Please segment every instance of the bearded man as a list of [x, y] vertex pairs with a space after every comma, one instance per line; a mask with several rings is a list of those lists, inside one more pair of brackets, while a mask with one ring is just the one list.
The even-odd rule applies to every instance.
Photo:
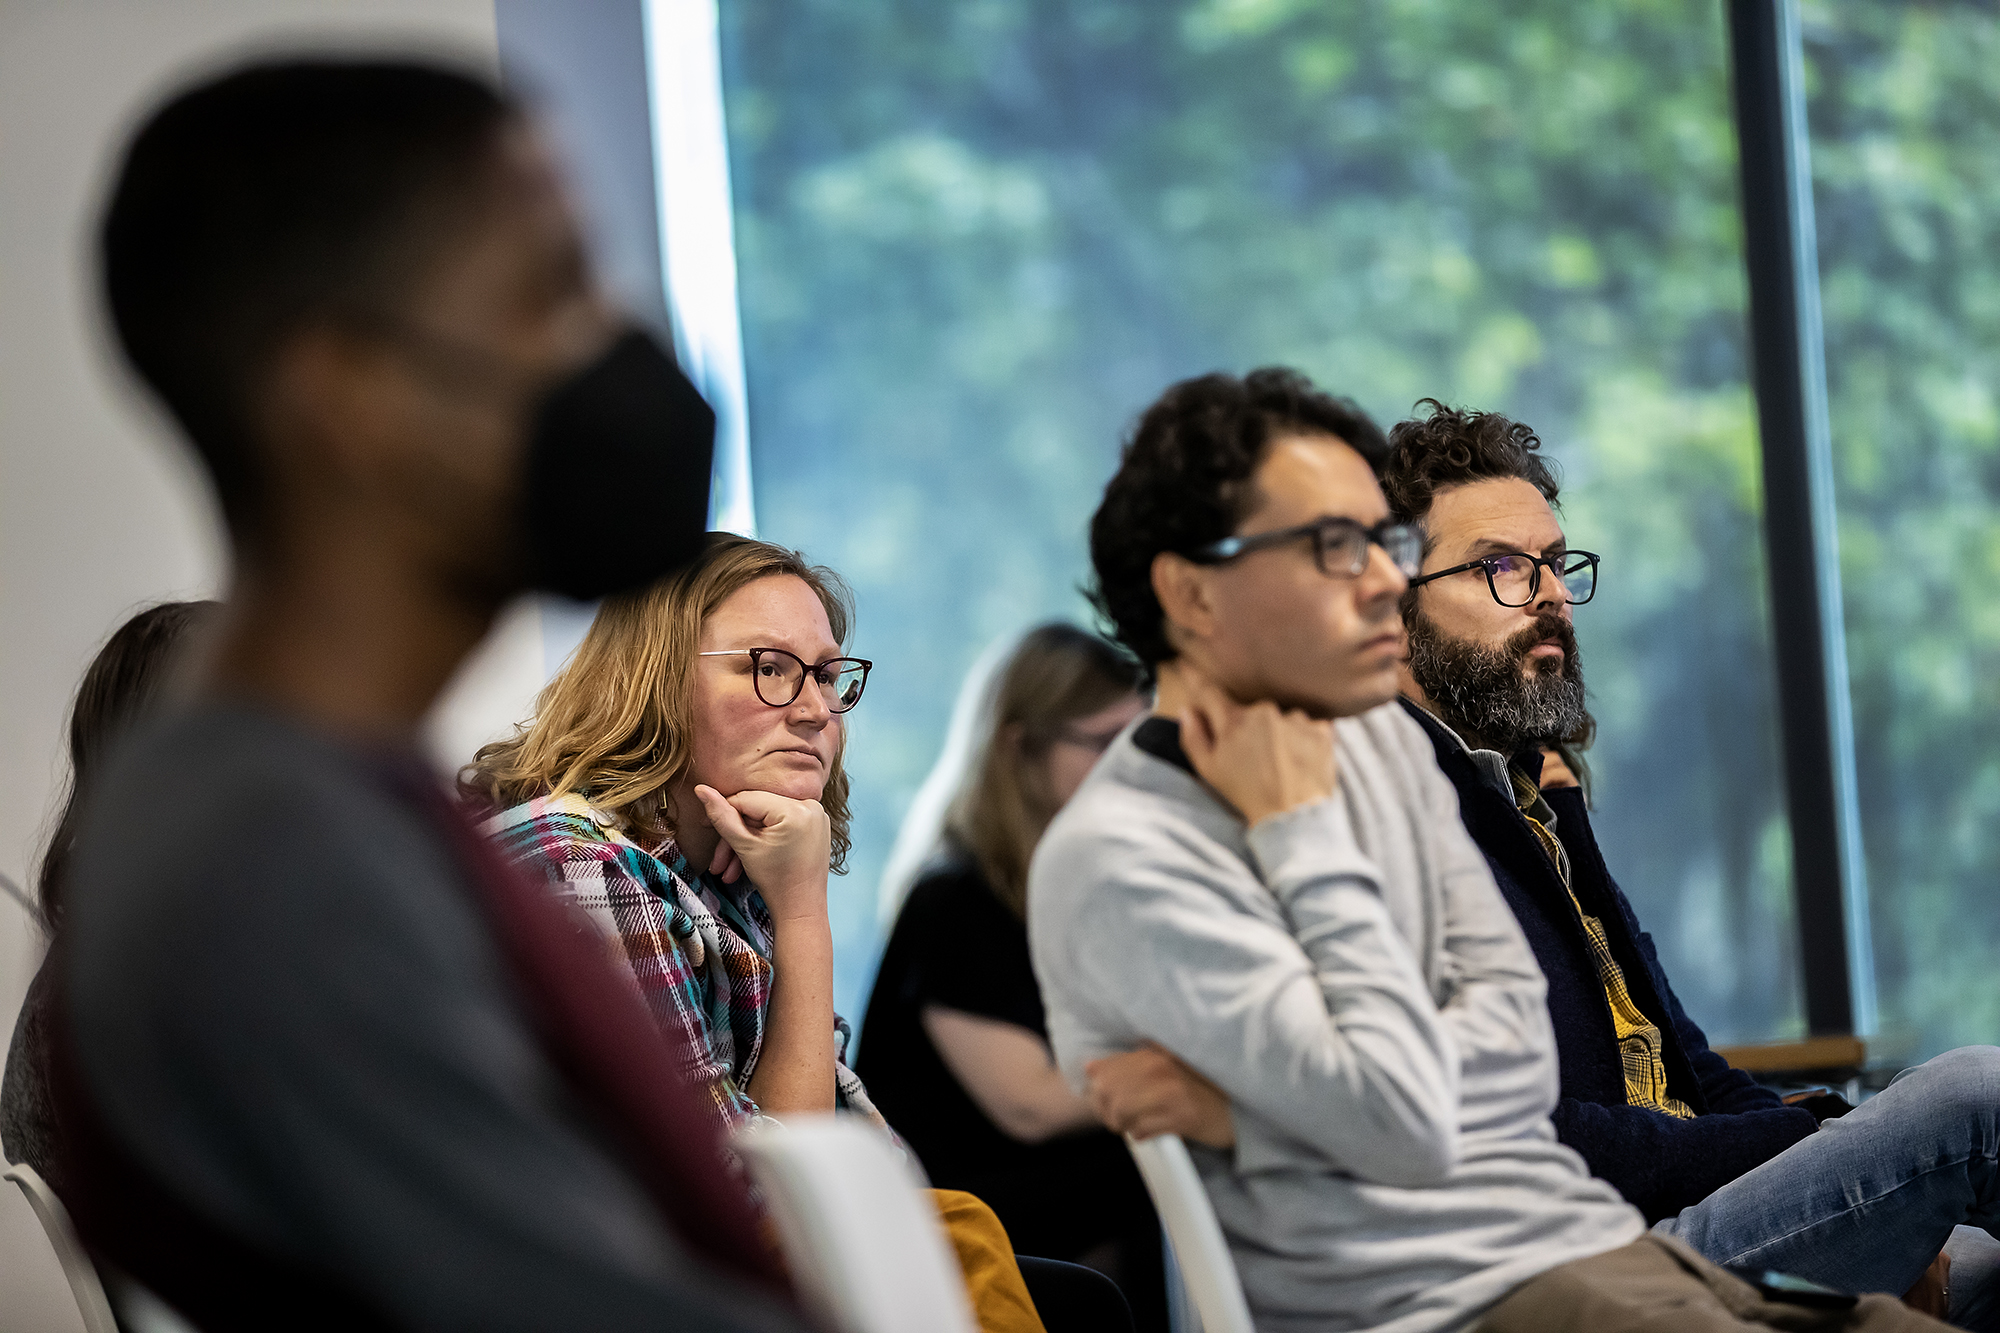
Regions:
[[1496, 414], [1457, 410], [1427, 399], [1428, 415], [1395, 426], [1381, 483], [1395, 517], [1421, 530], [1424, 557], [1401, 602], [1409, 649], [1400, 680], [1404, 706], [1430, 736], [1440, 767], [1458, 790], [1461, 814], [1543, 969], [1560, 1062], [1561, 1098], [1552, 1118], [1559, 1137], [1654, 1224], [1719, 1263], [1794, 1273], [1841, 1290], [1912, 1290], [1907, 1300], [1968, 1328], [2000, 1328], [2000, 1247], [1989, 1233], [2000, 1227], [2000, 1050], [1964, 1047], [1903, 1073], [1891, 1087], [1851, 1113], [1835, 1098], [1811, 1110], [1790, 1106], [1715, 1053], [1674, 994], [1651, 943], [1599, 852], [1575, 769], [1592, 733], [1571, 611], [1595, 595], [1598, 556], [1571, 548], [1556, 513], [1558, 485], [1530, 428]]

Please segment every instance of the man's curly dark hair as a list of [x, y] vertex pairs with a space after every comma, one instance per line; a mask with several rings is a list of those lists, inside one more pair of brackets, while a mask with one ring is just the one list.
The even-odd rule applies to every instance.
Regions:
[[[1416, 408], [1427, 413], [1396, 424], [1389, 433], [1390, 455], [1380, 471], [1383, 488], [1392, 512], [1399, 520], [1423, 526], [1438, 489], [1484, 479], [1517, 478], [1534, 484], [1553, 508], [1559, 505], [1559, 483], [1552, 463], [1540, 454], [1541, 442], [1531, 427], [1498, 414], [1451, 407], [1431, 397], [1418, 401]], [[1425, 551], [1430, 551], [1431, 538], [1426, 532]]]
[[[1541, 440], [1529, 426], [1498, 414], [1450, 407], [1434, 398], [1425, 398], [1414, 405], [1422, 415], [1397, 423], [1389, 432], [1390, 452], [1378, 475], [1394, 517], [1425, 529], [1424, 550], [1428, 556], [1434, 543], [1425, 522], [1440, 488], [1487, 479], [1523, 479], [1536, 487], [1552, 508], [1559, 509], [1559, 483], [1555, 463], [1541, 454]], [[1589, 795], [1592, 774], [1583, 756], [1594, 740], [1596, 721], [1586, 712], [1579, 726], [1555, 746]], [[1419, 588], [1406, 591], [1401, 608], [1406, 624], [1417, 630]]]
[[1090, 543], [1094, 574], [1090, 597], [1117, 637], [1140, 659], [1148, 674], [1176, 655], [1165, 633], [1163, 610], [1152, 588], [1151, 569], [1156, 555], [1169, 551], [1184, 555], [1233, 534], [1254, 503], [1250, 481], [1272, 441], [1291, 434], [1332, 435], [1351, 446], [1378, 472], [1390, 446], [1379, 428], [1355, 402], [1320, 391], [1302, 372], [1268, 366], [1237, 377], [1219, 372], [1174, 383], [1141, 417], [1090, 525]]

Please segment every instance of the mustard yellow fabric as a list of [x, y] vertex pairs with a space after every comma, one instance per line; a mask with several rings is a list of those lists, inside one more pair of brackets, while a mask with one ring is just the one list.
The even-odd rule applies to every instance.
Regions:
[[1005, 1229], [990, 1207], [969, 1192], [932, 1189], [931, 1194], [963, 1270], [972, 1309], [983, 1333], [1046, 1333], [1027, 1289]]
[[1661, 1053], [1664, 1044], [1659, 1028], [1645, 1015], [1631, 995], [1621, 968], [1613, 955], [1602, 921], [1584, 911], [1572, 888], [1567, 851], [1540, 815], [1549, 811], [1535, 783], [1517, 769], [1510, 769], [1517, 805], [1559, 873], [1586, 934], [1591, 954], [1606, 996], [1620, 1050], [1628, 1104], [1645, 1107], [1680, 1118], [1695, 1118], [1693, 1110], [1670, 1094]]

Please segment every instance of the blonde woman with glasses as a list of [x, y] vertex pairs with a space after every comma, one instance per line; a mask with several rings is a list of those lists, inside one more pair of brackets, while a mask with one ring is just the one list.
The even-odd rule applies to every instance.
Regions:
[[614, 940], [661, 1025], [687, 1043], [690, 1072], [727, 1122], [765, 1114], [871, 1108], [837, 1052], [826, 884], [848, 849], [848, 780], [841, 768], [844, 713], [859, 701], [870, 663], [842, 656], [848, 621], [846, 590], [829, 570], [808, 566], [796, 553], [740, 538], [716, 537], [696, 565], [645, 590], [607, 599], [571, 662], [544, 688], [532, 723], [478, 753], [462, 785], [497, 811], [484, 826], [510, 860], [536, 871]]
[[[835, 1013], [827, 887], [849, 851], [848, 779], [842, 768], [846, 715], [861, 699], [872, 663], [844, 652], [851, 618], [848, 591], [835, 573], [777, 545], [713, 533], [695, 564], [647, 589], [606, 599], [574, 656], [539, 696], [535, 717], [508, 740], [484, 747], [461, 777], [461, 792], [485, 814], [484, 829], [507, 859], [538, 877], [598, 926], [726, 1127], [757, 1117], [846, 1110], [881, 1121], [845, 1060], [847, 1026]], [[1005, 1235], [990, 1209], [968, 1194], [939, 1193], [938, 1204], [964, 1264], [975, 1310], [987, 1330], [1042, 1329]]]

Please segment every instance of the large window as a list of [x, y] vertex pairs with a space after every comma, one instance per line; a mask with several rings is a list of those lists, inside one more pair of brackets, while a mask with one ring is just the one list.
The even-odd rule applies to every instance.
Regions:
[[1877, 968], [1881, 1032], [1873, 1044], [1880, 1057], [1912, 1057], [2000, 1036], [2000, 995], [1991, 984], [1994, 941], [2000, 938], [2000, 526], [2000, 402], [1995, 357], [2000, 347], [2000, 84], [2000, 20], [1986, 3], [1891, 5], [1844, 0], [1807, 5], [1803, 20], [1829, 390], [1860, 796]]
[[[1759, 520], [1759, 451], [1745, 369], [1745, 299], [1725, 35], [1715, 0], [1544, 0], [1517, 6], [1306, 3], [1302, 0], [739, 1], [722, 6], [725, 83], [759, 528], [841, 569], [860, 597], [857, 650], [879, 664], [850, 743], [857, 823], [852, 875], [835, 893], [842, 1011], [858, 1015], [878, 944], [873, 886], [905, 806], [935, 756], [960, 679], [986, 643], [1044, 616], [1083, 617], [1084, 528], [1130, 420], [1172, 379], [1211, 369], [1289, 362], [1392, 423], [1424, 395], [1510, 413], [1535, 425], [1564, 469], [1571, 540], [1605, 555], [1602, 593], [1577, 616], [1600, 738], [1592, 753], [1601, 839], [1689, 1008], [1717, 1040], [1782, 1037], [1801, 1031], [1785, 808], [1778, 770]], [[1922, 588], [1951, 589], [1941, 555], [2000, 548], [1919, 523]], [[1976, 424], [1993, 414], [1954, 361], [1949, 402]], [[1900, 526], [1872, 560], [1903, 572], [1912, 553]], [[1937, 804], [1919, 837], [1972, 816], [1972, 806]], [[1866, 799], [1931, 808], [1926, 784]], [[1938, 476], [1937, 512], [1952, 513], [1950, 478]], [[1970, 89], [1978, 60], [1953, 53]]]

